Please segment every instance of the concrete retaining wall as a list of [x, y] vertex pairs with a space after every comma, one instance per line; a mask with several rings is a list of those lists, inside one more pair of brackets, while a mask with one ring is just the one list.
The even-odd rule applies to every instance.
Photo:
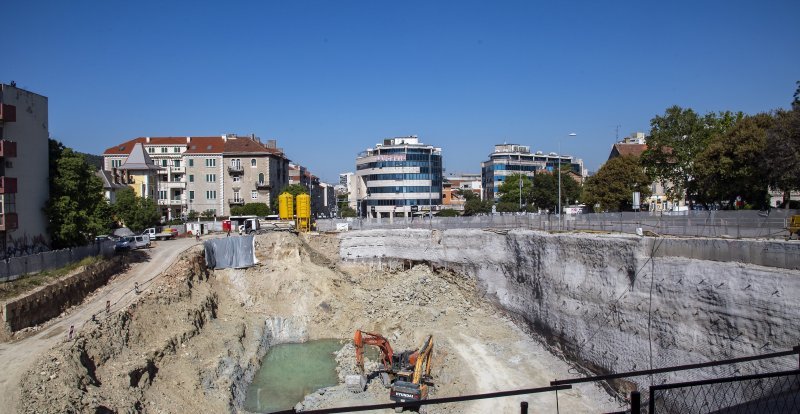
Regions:
[[[787, 350], [800, 343], [800, 308], [795, 303], [800, 294], [800, 273], [797, 269], [797, 243], [778, 243], [699, 239], [684, 240], [611, 235], [559, 234], [522, 230], [499, 233], [477, 230], [371, 230], [340, 234], [340, 252], [342, 261], [369, 263], [380, 266], [425, 262], [475, 278], [480, 292], [523, 321], [580, 365], [597, 373], [621, 372], [649, 368], [652, 354], [652, 367], [661, 367]], [[789, 366], [783, 360], [736, 368], [740, 374], [758, 369], [796, 368], [797, 360], [789, 357]], [[669, 374], [654, 381], [697, 378]], [[734, 374], [713, 369], [707, 375]], [[646, 377], [631, 381], [650, 381]]]
[[93, 265], [88, 266], [82, 271], [59, 281], [23, 296], [8, 301], [0, 307], [0, 314], [2, 318], [2, 327], [5, 331], [6, 336], [16, 331], [39, 324], [59, 315], [69, 307], [79, 303], [90, 293], [107, 282], [110, 277], [122, 270], [124, 263], [122, 257], [116, 257], [107, 261]]

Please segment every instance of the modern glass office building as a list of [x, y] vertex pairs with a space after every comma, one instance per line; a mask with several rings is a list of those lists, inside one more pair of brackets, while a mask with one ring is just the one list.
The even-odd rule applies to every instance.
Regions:
[[560, 155], [554, 152], [546, 154], [540, 151], [531, 154], [530, 147], [516, 144], [499, 144], [494, 146], [494, 152], [489, 155], [489, 160], [481, 162], [482, 174], [482, 184], [485, 200], [499, 200], [499, 188], [508, 176], [523, 174], [530, 177], [539, 172], [556, 172], [560, 161], [562, 166], [569, 165], [571, 170], [580, 177], [585, 176], [583, 163], [582, 159], [575, 159], [569, 155]]
[[[363, 217], [405, 217], [438, 210], [442, 203], [442, 152], [440, 148], [420, 143], [417, 136], [388, 138], [381, 143], [360, 153], [356, 159], [357, 177], [364, 184], [357, 186], [358, 213]], [[361, 188], [366, 190], [361, 194]]]

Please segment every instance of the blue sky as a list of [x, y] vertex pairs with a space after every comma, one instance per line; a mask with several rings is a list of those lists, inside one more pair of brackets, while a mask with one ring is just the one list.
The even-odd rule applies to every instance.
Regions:
[[649, 120], [675, 103], [701, 112], [729, 110], [753, 113], [788, 106], [800, 74], [799, 0], [779, 1], [673, 1], [669, 2], [575, 1], [474, 2], [470, 1], [290, 1], [226, 2], [10, 1], [3, 4], [0, 82], [16, 81], [19, 86], [49, 97], [50, 134], [76, 150], [94, 153], [133, 137], [255, 133], [263, 139], [277, 139], [290, 158], [331, 183], [340, 172], [353, 171], [356, 153], [388, 137], [417, 134], [423, 142], [442, 147], [447, 172], [477, 172], [495, 144], [505, 142], [530, 145], [533, 150], [557, 151], [560, 138], [563, 152], [583, 159], [590, 170], [596, 170], [607, 157], [619, 124], [620, 136], [649, 129]]

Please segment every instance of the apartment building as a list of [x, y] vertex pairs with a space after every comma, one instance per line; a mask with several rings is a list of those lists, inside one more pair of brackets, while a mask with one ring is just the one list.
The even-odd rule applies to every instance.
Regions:
[[489, 155], [489, 159], [481, 163], [482, 177], [483, 199], [497, 201], [500, 195], [499, 188], [508, 176], [523, 174], [530, 177], [541, 171], [557, 172], [559, 165], [564, 166], [568, 165], [573, 174], [567, 174], [581, 184], [587, 174], [582, 159], [577, 159], [572, 156], [552, 152], [545, 154], [541, 150], [531, 154], [530, 147], [516, 144], [499, 144], [494, 146], [494, 151]]
[[481, 199], [483, 197], [481, 173], [462, 173], [460, 174], [451, 174], [446, 177], [443, 183], [443, 204], [446, 208], [450, 208], [459, 211], [463, 211], [466, 200], [460, 193], [466, 191], [471, 192]]
[[8, 246], [23, 247], [43, 247], [49, 244], [47, 228], [48, 221], [43, 210], [49, 198], [49, 137], [48, 98], [44, 96], [19, 88], [13, 83], [0, 85], [0, 257], [5, 257]]
[[357, 210], [361, 216], [374, 217], [404, 217], [429, 211], [435, 211], [441, 208], [442, 200], [442, 149], [419, 142], [418, 136], [389, 138], [360, 153], [356, 160], [356, 179], [361, 181], [366, 192], [362, 193], [360, 184], [356, 184]]
[[112, 178], [120, 176], [118, 172], [129, 154], [128, 149], [138, 144], [146, 150], [146, 154], [157, 167], [157, 183], [155, 191], [144, 195], [156, 199], [165, 220], [184, 217], [191, 211], [199, 213], [209, 211], [218, 216], [230, 216], [230, 207], [252, 202], [270, 203], [288, 183], [288, 160], [272, 139], [263, 144], [256, 136], [238, 136], [233, 133], [219, 136], [181, 137], [139, 137], [108, 149], [104, 153], [104, 169], [110, 172]]

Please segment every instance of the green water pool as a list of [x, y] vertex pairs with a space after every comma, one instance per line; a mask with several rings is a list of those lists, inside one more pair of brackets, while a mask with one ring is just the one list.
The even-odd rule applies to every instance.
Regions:
[[325, 339], [296, 344], [286, 344], [276, 345], [270, 348], [247, 391], [244, 409], [253, 412], [267, 412], [290, 409], [302, 400], [304, 396], [320, 388], [336, 385], [338, 381], [336, 373], [336, 363], [332, 353], [341, 349], [344, 341], [336, 339]]

